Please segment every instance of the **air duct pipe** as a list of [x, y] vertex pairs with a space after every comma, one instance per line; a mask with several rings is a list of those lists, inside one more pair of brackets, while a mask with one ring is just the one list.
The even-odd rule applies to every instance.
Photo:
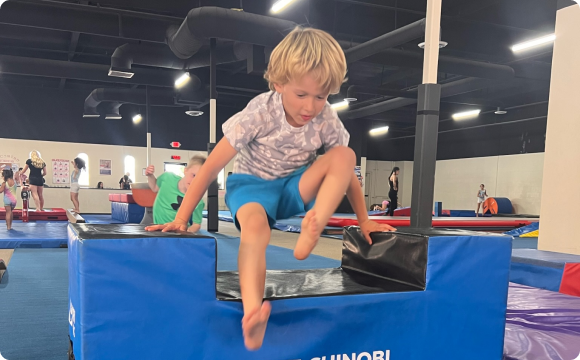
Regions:
[[[109, 76], [123, 77], [128, 78], [132, 77], [134, 73], [131, 68], [133, 64], [182, 70], [186, 70], [201, 67], [209, 66], [209, 49], [202, 49], [194, 56], [186, 60], [178, 58], [166, 47], [161, 47], [132, 44], [125, 44], [118, 47], [113, 54], [111, 58], [111, 66], [109, 72]], [[252, 50], [252, 45], [235, 42], [230, 42], [221, 46], [216, 49], [217, 63], [219, 64], [233, 62], [247, 59]]]
[[[417, 103], [417, 99], [398, 97], [357, 109], [346, 112], [342, 117], [346, 120], [350, 120], [360, 118], [377, 114], [409, 105]], [[490, 80], [473, 78], [468, 78], [441, 85], [441, 98], [457, 95], [468, 92], [474, 91], [488, 86]]]
[[188, 59], [198, 52], [203, 45], [205, 39], [214, 38], [235, 41], [267, 47], [274, 47], [292, 30], [296, 27], [296, 23], [282, 19], [216, 7], [199, 7], [191, 10], [179, 28], [169, 27], [166, 33], [166, 41], [173, 53], [180, 59]]

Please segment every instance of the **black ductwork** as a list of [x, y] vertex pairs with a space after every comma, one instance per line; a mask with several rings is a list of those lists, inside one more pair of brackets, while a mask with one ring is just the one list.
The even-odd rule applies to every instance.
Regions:
[[388, 89], [376, 88], [354, 85], [350, 85], [347, 90], [347, 98], [357, 98], [359, 94], [366, 94], [381, 95], [397, 97], [406, 98], [417, 99], [417, 92], [413, 91], [405, 91]]
[[[84, 117], [97, 117], [101, 115], [98, 109], [101, 104], [106, 103], [106, 114], [115, 113], [114, 109], [110, 111], [111, 104], [118, 104], [116, 113], [118, 114], [118, 108], [124, 103], [142, 105], [146, 104], [146, 90], [129, 89], [99, 88], [92, 91], [85, 100], [84, 109]], [[182, 94], [172, 90], [154, 90], [150, 91], [150, 102], [151, 106], [174, 106], [189, 105], [199, 107], [207, 103], [209, 93], [206, 89], [195, 91], [189, 91], [186, 96], [181, 96], [181, 101], [176, 100]]]
[[[346, 120], [351, 120], [377, 114], [402, 107], [417, 103], [417, 99], [405, 98], [394, 98], [358, 109], [349, 111], [340, 116]], [[443, 98], [477, 90], [485, 87], [489, 85], [489, 80], [474, 78], [468, 78], [441, 85], [441, 98]]]
[[[186, 70], [196, 68], [209, 66], [209, 49], [203, 48], [191, 58], [185, 60], [178, 58], [166, 47], [147, 46], [134, 44], [124, 44], [116, 49], [111, 58], [111, 67], [109, 71], [110, 76], [128, 77], [133, 75], [132, 64], [181, 70]], [[252, 51], [252, 45], [238, 42], [229, 42], [219, 46], [216, 50], [216, 56], [218, 64], [233, 62], [247, 59]]]
[[166, 41], [173, 53], [180, 59], [188, 59], [198, 52], [203, 45], [205, 39], [214, 38], [241, 42], [269, 47], [274, 47], [292, 30], [296, 27], [296, 23], [281, 19], [217, 7], [199, 7], [191, 10], [179, 28], [169, 27], [166, 33]]
[[387, 49], [395, 47], [424, 36], [426, 20], [422, 19], [415, 22], [394, 30], [364, 43], [357, 45], [345, 50], [345, 55], [348, 64], [363, 59]]

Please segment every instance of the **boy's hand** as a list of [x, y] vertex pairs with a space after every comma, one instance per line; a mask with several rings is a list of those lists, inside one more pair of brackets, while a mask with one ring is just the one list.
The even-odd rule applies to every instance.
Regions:
[[153, 175], [155, 170], [154, 165], [149, 165], [146, 169], [145, 175], [148, 176]]
[[370, 236], [370, 233], [375, 232], [379, 232], [396, 231], [396, 228], [393, 227], [387, 224], [381, 224], [376, 222], [369, 219], [364, 222], [365, 223], [360, 224], [360, 227], [362, 232], [369, 244], [372, 244], [372, 240]]
[[177, 232], [181, 231], [186, 232], [188, 227], [186, 223], [183, 223], [175, 220], [172, 222], [164, 224], [147, 226], [145, 229], [147, 231], [157, 231], [161, 230], [163, 232]]

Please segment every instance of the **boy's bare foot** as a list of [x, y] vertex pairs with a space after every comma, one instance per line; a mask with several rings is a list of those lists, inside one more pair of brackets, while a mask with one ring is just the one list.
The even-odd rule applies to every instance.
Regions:
[[242, 321], [242, 326], [245, 346], [249, 350], [258, 350], [262, 345], [267, 325], [271, 310], [271, 306], [269, 302], [266, 301], [262, 303], [261, 308], [256, 310], [255, 311], [245, 315]]
[[310, 254], [316, 245], [320, 235], [321, 231], [318, 226], [316, 218], [316, 213], [311, 209], [305, 216], [301, 224], [301, 231], [295, 248], [294, 253], [295, 258], [299, 260], [303, 260], [307, 258]]

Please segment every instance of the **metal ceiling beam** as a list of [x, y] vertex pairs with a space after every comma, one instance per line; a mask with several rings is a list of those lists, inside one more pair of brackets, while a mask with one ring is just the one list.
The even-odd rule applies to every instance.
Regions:
[[165, 32], [168, 26], [180, 23], [181, 19], [122, 10], [99, 8], [93, 6], [52, 1], [31, 2], [20, 0], [11, 0], [3, 3], [0, 13], [0, 23], [13, 25], [80, 33], [158, 43], [165, 43]]

